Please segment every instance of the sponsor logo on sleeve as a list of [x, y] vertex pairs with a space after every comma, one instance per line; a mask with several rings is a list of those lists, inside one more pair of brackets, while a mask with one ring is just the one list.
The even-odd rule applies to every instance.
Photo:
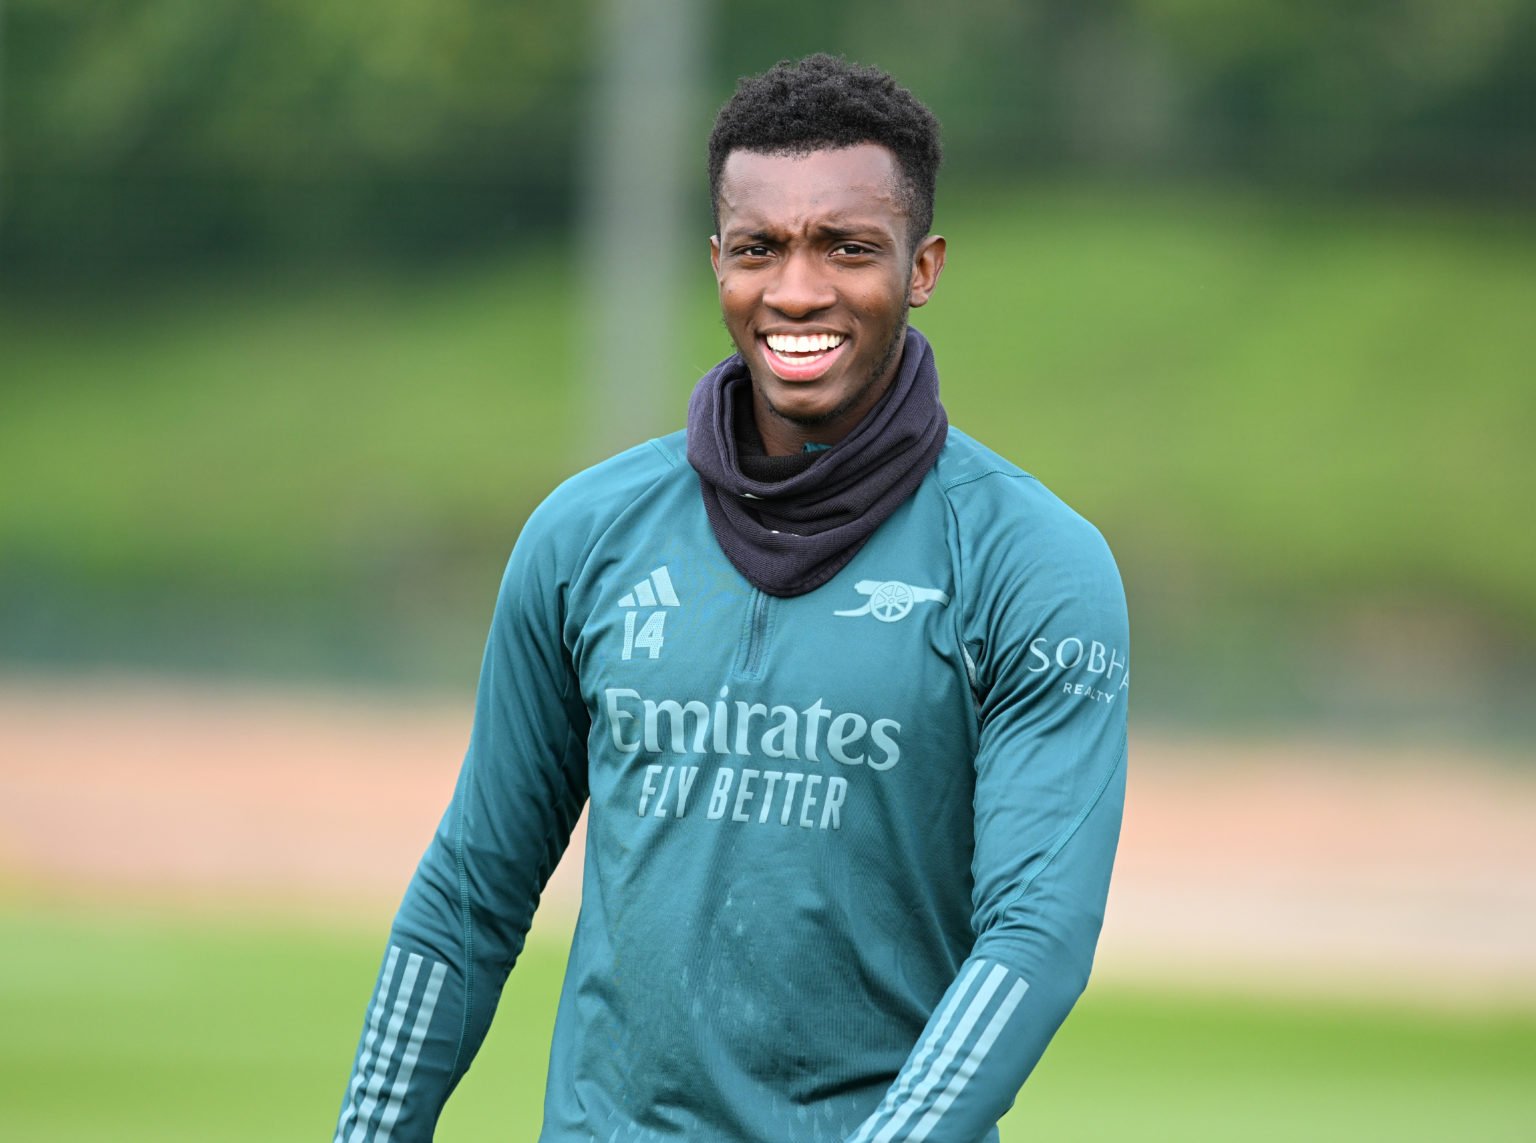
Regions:
[[1116, 647], [1094, 639], [1070, 636], [1057, 640], [1040, 635], [1028, 642], [1025, 668], [1034, 676], [1056, 671], [1063, 676], [1060, 685], [1061, 693], [1107, 704], [1113, 703], [1122, 692], [1128, 691], [1130, 676], [1128, 658]]

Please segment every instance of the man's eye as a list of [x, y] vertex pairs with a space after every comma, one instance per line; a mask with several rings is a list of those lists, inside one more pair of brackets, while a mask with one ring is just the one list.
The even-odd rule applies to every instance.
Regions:
[[752, 245], [738, 249], [738, 255], [745, 257], [765, 257], [770, 253], [769, 249], [763, 245]]
[[836, 251], [840, 254], [850, 256], [859, 256], [867, 254], [871, 251], [865, 246], [858, 243], [843, 243], [836, 246]]

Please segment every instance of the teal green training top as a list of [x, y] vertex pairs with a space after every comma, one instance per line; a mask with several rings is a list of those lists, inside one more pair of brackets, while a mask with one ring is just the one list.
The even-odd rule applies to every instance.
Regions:
[[986, 1141], [1086, 983], [1102, 916], [1123, 804], [1129, 672], [1127, 618], [1118, 573], [1099, 533], [1025, 473], [955, 429], [924, 482], [833, 580], [806, 595], [779, 599], [751, 587], [717, 546], [680, 433], [634, 448], [565, 482], [528, 519], [505, 572], [485, 653], [472, 736], [453, 800], [402, 901], [368, 1012], [335, 1138], [347, 1142], [430, 1139], [441, 1108], [481, 1043], [544, 886], [585, 803], [590, 807], [581, 905], [554, 1031], [541, 1140], [548, 1142]]

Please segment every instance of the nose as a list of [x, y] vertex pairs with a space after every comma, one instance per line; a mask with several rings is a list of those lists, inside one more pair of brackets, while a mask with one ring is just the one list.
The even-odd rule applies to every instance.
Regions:
[[835, 292], [829, 276], [830, 269], [812, 251], [792, 251], [785, 256], [763, 295], [764, 304], [789, 317], [803, 317], [829, 306], [835, 301]]

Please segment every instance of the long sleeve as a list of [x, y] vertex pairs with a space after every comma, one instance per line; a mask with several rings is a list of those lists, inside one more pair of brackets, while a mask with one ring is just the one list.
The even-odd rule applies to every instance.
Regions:
[[554, 514], [547, 503], [530, 520], [516, 545], [502, 583], [482, 666], [471, 739], [451, 803], [412, 879], [396, 917], [367, 1014], [334, 1139], [341, 1143], [429, 1140], [447, 1096], [467, 1070], [490, 1024], [503, 984], [522, 948], [540, 893], [562, 853], [587, 795], [585, 747], [588, 721], [562, 640], [560, 559], [549, 531]]
[[1065, 516], [1043, 536], [995, 530], [989, 547], [968, 553], [975, 606], [965, 634], [980, 718], [974, 802], [973, 912], [974, 944], [877, 1110], [850, 1137], [850, 1143], [891, 1143], [896, 1140], [972, 1143], [988, 1138], [1087, 983], [1101, 922], [1123, 809], [1129, 672], [1127, 619], [1118, 573], [1100, 536], [1076, 516]]

